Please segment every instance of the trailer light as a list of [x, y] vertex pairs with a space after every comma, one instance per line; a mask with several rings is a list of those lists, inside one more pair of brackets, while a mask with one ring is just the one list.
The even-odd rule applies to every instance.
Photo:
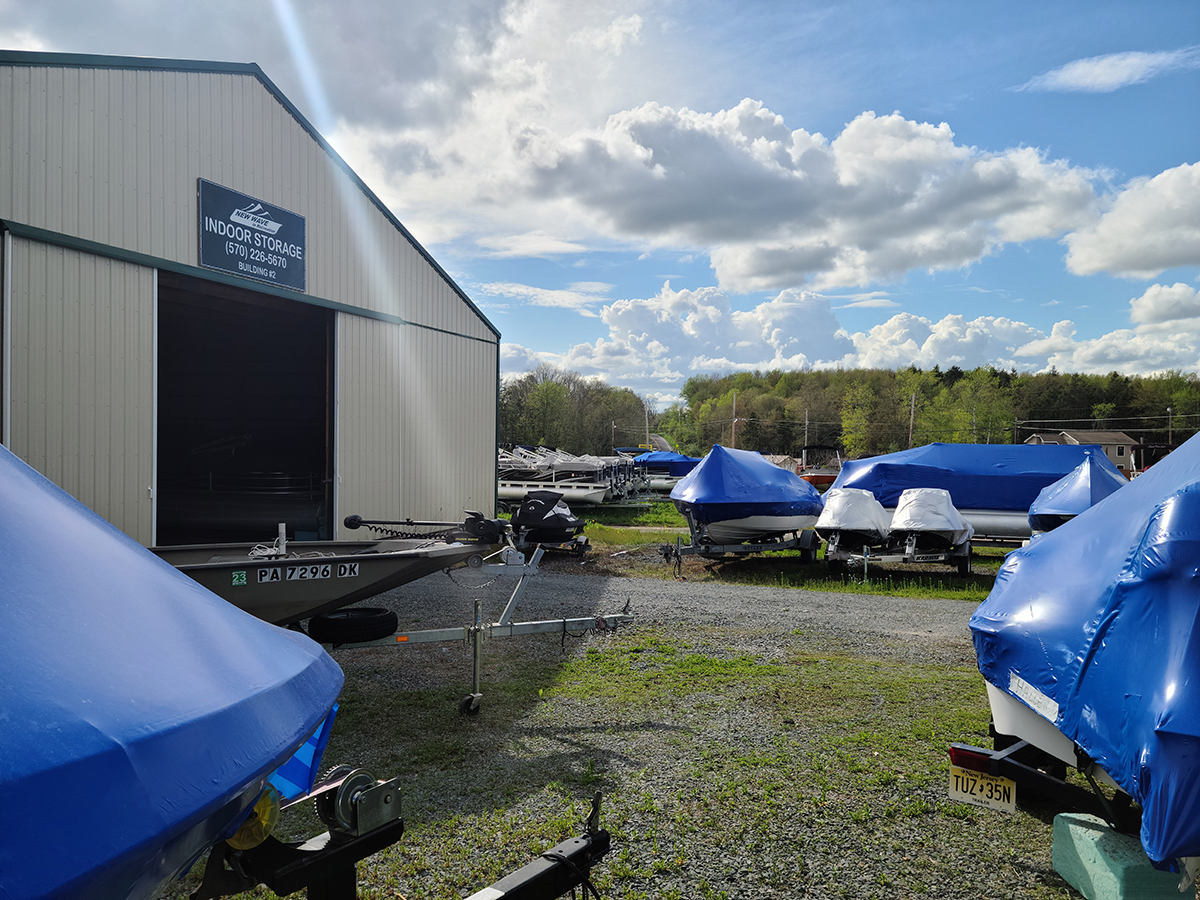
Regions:
[[963, 768], [985, 773], [989, 771], [992, 755], [984, 750], [963, 745], [954, 744], [949, 747], [950, 764]]
[[272, 833], [279, 820], [281, 805], [280, 794], [269, 782], [262, 794], [256, 802], [249, 815], [235, 834], [227, 839], [227, 843], [236, 850], [248, 850], [264, 842]]

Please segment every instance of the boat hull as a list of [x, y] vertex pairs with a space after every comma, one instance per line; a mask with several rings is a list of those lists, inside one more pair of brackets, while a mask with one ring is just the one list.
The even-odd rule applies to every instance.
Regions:
[[480, 551], [477, 546], [423, 539], [398, 539], [373, 542], [289, 542], [287, 557], [250, 557], [251, 544], [190, 545], [154, 548], [152, 552], [217, 595], [250, 614], [277, 625], [289, 624], [354, 603], [463, 562]]
[[591, 482], [579, 483], [547, 481], [515, 481], [503, 480], [498, 483], [497, 499], [511, 501], [522, 501], [531, 491], [554, 491], [562, 494], [567, 503], [599, 505], [603, 503], [610, 489], [609, 483]]
[[753, 516], [708, 523], [704, 526], [707, 537], [715, 544], [731, 544], [758, 541], [791, 533], [797, 533], [814, 525], [817, 517], [809, 515], [796, 515], [794, 516]]

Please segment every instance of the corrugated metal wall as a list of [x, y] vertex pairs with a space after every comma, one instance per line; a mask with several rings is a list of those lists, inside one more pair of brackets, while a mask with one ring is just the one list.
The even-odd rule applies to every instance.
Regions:
[[0, 216], [26, 224], [190, 265], [197, 265], [197, 179], [202, 177], [307, 217], [307, 294], [400, 317], [430, 326], [494, 341], [494, 334], [262, 83], [253, 75], [139, 70], [0, 66], [0, 175]]
[[[469, 504], [489, 511], [494, 497], [496, 364], [499, 340], [491, 328], [254, 74], [69, 66], [0, 64], [0, 218], [189, 266], [198, 266], [197, 179], [204, 178], [298, 213], [307, 219], [307, 294], [447, 331], [453, 335], [339, 313], [336, 447], [340, 511], [439, 519]], [[149, 514], [134, 503], [134, 481], [145, 495], [153, 440], [149, 408], [142, 405], [153, 389], [151, 315], [121, 308], [109, 312], [130, 327], [122, 356], [108, 361], [106, 390], [123, 398], [111, 428], [131, 426], [129, 462], [119, 466], [112, 447], [93, 449], [83, 430], [99, 424], [76, 408], [35, 411], [39, 403], [75, 403], [45, 370], [46, 386], [36, 385], [32, 367], [22, 381], [13, 375], [13, 402], [25, 410], [12, 418], [13, 449], [32, 463], [31, 453], [68, 481], [74, 494], [96, 498], [96, 510], [147, 542]], [[118, 305], [118, 277], [126, 280], [129, 304], [142, 301], [150, 271], [42, 247], [26, 244], [12, 269], [29, 291], [83, 279], [65, 302], [87, 305], [90, 295]], [[72, 336], [67, 319], [47, 320], [28, 346], [96, 361], [119, 342], [118, 335]], [[32, 322], [13, 323], [19, 335]]]
[[[402, 406], [402, 447], [401, 456], [402, 495], [407, 509], [428, 510], [420, 515], [439, 520], [460, 519], [464, 508], [492, 514], [496, 486], [494, 466], [496, 431], [496, 348], [425, 330], [407, 328], [403, 333], [401, 359], [401, 381], [406, 401]], [[410, 402], [409, 397], [435, 398], [444, 397], [445, 385], [456, 385], [451, 401], [440, 411], [425, 402]], [[481, 447], [486, 447], [493, 457], [493, 467], [482, 472], [476, 462]], [[405, 512], [416, 519], [416, 512]]]
[[146, 543], [151, 540], [151, 496], [154, 435], [154, 270], [25, 240], [13, 239], [10, 363], [12, 397], [10, 450], [133, 538]]
[[338, 475], [335, 489], [337, 521], [343, 540], [365, 535], [361, 532], [345, 532], [340, 523], [347, 514], [359, 514], [365, 518], [394, 519], [401, 515], [400, 455], [401, 449], [400, 327], [391, 324], [349, 315], [339, 315], [337, 322], [337, 423], [335, 465]]

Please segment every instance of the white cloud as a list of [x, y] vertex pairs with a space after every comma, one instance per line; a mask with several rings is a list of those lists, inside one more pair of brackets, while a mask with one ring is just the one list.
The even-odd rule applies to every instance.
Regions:
[[1134, 179], [1117, 194], [1110, 207], [1094, 224], [1066, 236], [1068, 269], [1076, 274], [1094, 274], [1102, 271], [1129, 277], [1153, 278], [1167, 268], [1200, 264], [1200, 164], [1184, 164], [1151, 178]]
[[1172, 286], [1154, 284], [1140, 297], [1131, 300], [1131, 319], [1140, 325], [1155, 326], [1174, 322], [1178, 320], [1200, 317], [1200, 293], [1195, 289], [1183, 283], [1177, 283]]
[[831, 297], [831, 301], [845, 301], [832, 308], [837, 309], [872, 308], [897, 308], [900, 304], [881, 291], [873, 291], [864, 293]]
[[1048, 335], [1032, 325], [1003, 317], [947, 315], [936, 321], [904, 311], [863, 332], [849, 333], [842, 328], [824, 296], [789, 289], [747, 311], [734, 311], [718, 287], [676, 291], [667, 284], [656, 296], [643, 300], [620, 300], [605, 306], [600, 314], [608, 334], [559, 354], [503, 351], [501, 364], [505, 372], [529, 371], [542, 361], [632, 387], [645, 396], [676, 395], [684, 380], [694, 374], [779, 369], [942, 367], [972, 368], [988, 365], [1021, 371], [1044, 371], [1054, 367], [1067, 372], [1150, 374], [1172, 368], [1200, 372], [1200, 292], [1187, 285], [1155, 285], [1129, 303], [1133, 326], [1089, 339], [1079, 339], [1076, 324], [1066, 319], [1055, 324]]
[[480, 237], [476, 242], [479, 246], [491, 251], [488, 255], [497, 258], [519, 257], [523, 258], [551, 256], [584, 252], [587, 248], [582, 244], [562, 240], [551, 236], [542, 231], [537, 231], [515, 235], [495, 235]]
[[794, 131], [759, 102], [747, 99], [732, 109], [707, 114], [650, 103], [610, 116], [603, 129], [578, 132], [544, 148], [533, 167], [535, 190], [590, 214], [609, 237], [707, 249], [722, 288], [739, 292], [776, 289], [807, 283], [819, 287], [863, 285], [900, 276], [911, 269], [954, 269], [978, 260], [1007, 242], [1055, 236], [1089, 221], [1095, 201], [1091, 172], [1045, 159], [1030, 147], [989, 154], [955, 143], [949, 126], [913, 122], [898, 115], [861, 114], [833, 140], [801, 130]]
[[598, 314], [591, 309], [606, 300], [604, 296], [612, 285], [595, 282], [580, 282], [572, 285], [570, 289], [549, 289], [514, 283], [486, 283], [473, 285], [473, 290], [483, 295], [506, 297], [520, 300], [534, 306], [571, 309], [586, 317], [597, 318]]
[[0, 28], [0, 47], [9, 50], [44, 52], [53, 49], [38, 33], [28, 29]]
[[1013, 90], [1019, 91], [1108, 93], [1127, 86], [1143, 83], [1157, 77], [1175, 72], [1200, 68], [1200, 47], [1193, 46], [1173, 51], [1149, 52], [1123, 52], [1074, 60], [1061, 67], [1038, 76]]

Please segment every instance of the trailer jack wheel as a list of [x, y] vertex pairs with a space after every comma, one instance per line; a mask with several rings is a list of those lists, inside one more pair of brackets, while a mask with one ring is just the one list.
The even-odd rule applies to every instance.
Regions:
[[480, 710], [483, 695], [478, 693], [473, 693], [465, 696], [459, 703], [458, 708], [460, 715], [473, 716], [477, 715]]

